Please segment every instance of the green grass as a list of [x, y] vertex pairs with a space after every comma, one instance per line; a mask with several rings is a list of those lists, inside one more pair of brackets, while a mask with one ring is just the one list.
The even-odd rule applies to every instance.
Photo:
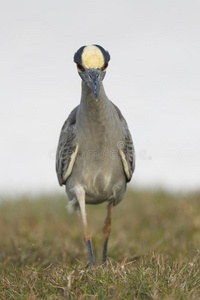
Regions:
[[135, 192], [129, 191], [123, 201], [113, 209], [112, 230], [108, 247], [108, 263], [105, 269], [101, 268], [102, 245], [102, 229], [106, 213], [106, 205], [87, 206], [87, 211], [89, 227], [93, 235], [93, 242], [94, 252], [98, 267], [94, 269], [90, 267], [87, 250], [82, 237], [81, 218], [76, 214], [69, 214], [65, 208], [67, 201], [65, 195], [62, 197], [53, 195], [34, 198], [22, 197], [14, 201], [7, 199], [0, 203], [0, 299], [26, 299], [30, 300], [39, 299], [159, 299], [200, 299], [200, 194], [176, 195], [160, 191], [154, 192]]

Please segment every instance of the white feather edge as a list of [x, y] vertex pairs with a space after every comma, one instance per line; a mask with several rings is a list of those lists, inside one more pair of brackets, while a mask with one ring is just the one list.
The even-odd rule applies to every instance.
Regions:
[[122, 161], [125, 173], [127, 177], [127, 179], [130, 179], [131, 177], [128, 165], [124, 152], [120, 149], [120, 154]]
[[78, 151], [78, 145], [77, 143], [75, 150], [71, 156], [71, 159], [68, 167], [66, 171], [63, 176], [63, 179], [65, 182], [70, 175], [72, 171], [76, 158]]

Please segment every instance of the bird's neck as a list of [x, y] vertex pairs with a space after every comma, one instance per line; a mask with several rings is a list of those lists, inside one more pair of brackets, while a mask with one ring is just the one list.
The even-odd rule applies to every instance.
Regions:
[[103, 115], [104, 117], [106, 116], [106, 112], [110, 103], [110, 102], [107, 96], [106, 95], [103, 85], [103, 83], [101, 82], [99, 95], [98, 100], [95, 99], [89, 86], [82, 81], [82, 91], [80, 107], [82, 115], [87, 115], [90, 117], [88, 118], [93, 118], [96, 120], [101, 119]]
[[[80, 136], [80, 141], [82, 136], [84, 144], [87, 136], [87, 144], [94, 140], [96, 141], [96, 146], [99, 150], [106, 141], [107, 145], [113, 137], [113, 128], [115, 128], [115, 119], [113, 116], [112, 104], [106, 95], [104, 89], [103, 84], [101, 83], [99, 96], [97, 102], [95, 99], [89, 87], [84, 83], [82, 83], [82, 92], [81, 101], [78, 112], [77, 122], [76, 127], [77, 125], [77, 131]], [[92, 143], [92, 148], [94, 145]]]

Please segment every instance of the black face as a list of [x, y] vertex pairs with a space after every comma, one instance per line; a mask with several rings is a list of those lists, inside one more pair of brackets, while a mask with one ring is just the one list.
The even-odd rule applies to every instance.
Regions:
[[[74, 57], [74, 61], [77, 65], [82, 66], [82, 56], [84, 48], [88, 46], [83, 46], [75, 53]], [[94, 46], [98, 47], [102, 53], [103, 55], [105, 64], [109, 64], [108, 63], [110, 59], [110, 55], [109, 52], [104, 49], [104, 48], [99, 45], [94, 44]]]
[[[77, 65], [77, 67], [79, 74], [82, 79], [90, 88], [96, 101], [98, 101], [99, 94], [100, 90], [100, 85], [103, 80], [105, 76], [106, 70], [108, 66], [108, 63], [110, 59], [110, 55], [109, 54], [105, 49], [98, 45], [91, 45], [96, 47], [85, 46], [81, 47], [75, 54], [74, 57], [74, 61]], [[92, 47], [92, 55], [90, 51]], [[88, 50], [89, 47], [89, 52]]]

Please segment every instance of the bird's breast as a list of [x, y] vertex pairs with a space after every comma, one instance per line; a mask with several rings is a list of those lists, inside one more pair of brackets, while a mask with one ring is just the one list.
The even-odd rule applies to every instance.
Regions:
[[107, 200], [113, 197], [115, 193], [116, 189], [120, 189], [125, 183], [123, 169], [121, 161], [119, 159], [118, 155], [112, 157], [99, 152], [99, 156], [90, 153], [91, 156], [86, 159], [82, 157], [82, 162], [77, 163], [78, 168], [79, 170], [79, 174], [75, 164], [74, 172], [76, 173], [76, 178], [79, 182], [76, 183], [84, 187], [86, 194], [86, 203], [99, 203]]
[[119, 153], [119, 142], [122, 138], [122, 131], [117, 120], [113, 115], [112, 111], [106, 105], [102, 111], [90, 110], [90, 113], [84, 109], [80, 111], [79, 120], [77, 124], [77, 142], [79, 146], [79, 149], [71, 176], [70, 181], [77, 185], [84, 187], [86, 195], [86, 203], [99, 203], [107, 200], [113, 197], [116, 193], [116, 189], [123, 190], [126, 183], [122, 162]]

